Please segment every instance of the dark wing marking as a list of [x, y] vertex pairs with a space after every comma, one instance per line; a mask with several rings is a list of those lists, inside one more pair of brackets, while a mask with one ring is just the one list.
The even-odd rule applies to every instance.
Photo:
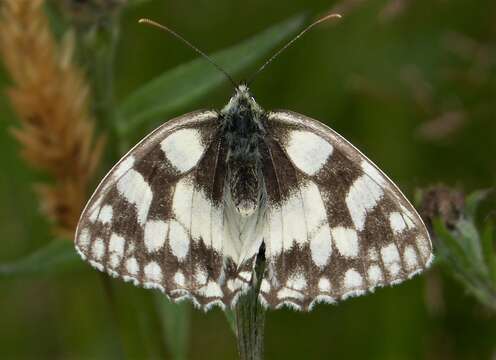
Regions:
[[269, 113], [267, 126], [269, 133], [264, 163], [264, 173], [268, 195], [267, 223], [264, 241], [266, 246], [267, 271], [262, 283], [260, 298], [262, 302], [271, 307], [287, 305], [297, 309], [308, 310], [318, 302], [333, 302], [372, 291], [375, 287], [399, 283], [424, 270], [432, 260], [432, 247], [428, 233], [419, 215], [393, 182], [360, 152], [337, 133], [319, 122], [295, 113], [283, 111]]

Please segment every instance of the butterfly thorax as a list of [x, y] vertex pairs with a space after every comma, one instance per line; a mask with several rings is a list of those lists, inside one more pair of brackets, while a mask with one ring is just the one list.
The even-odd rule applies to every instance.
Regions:
[[260, 145], [265, 135], [264, 122], [265, 112], [254, 100], [246, 86], [242, 85], [235, 90], [237, 91], [220, 113], [222, 124], [221, 128], [223, 139], [227, 149], [226, 161], [227, 165], [226, 184], [230, 193], [232, 202], [239, 214], [246, 216], [253, 214], [259, 207], [264, 189], [261, 172], [261, 160]]

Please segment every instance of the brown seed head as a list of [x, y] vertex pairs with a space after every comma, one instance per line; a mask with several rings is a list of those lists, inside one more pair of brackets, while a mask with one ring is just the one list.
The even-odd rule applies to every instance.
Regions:
[[42, 210], [53, 223], [57, 232], [72, 236], [80, 213], [87, 197], [88, 184], [99, 162], [104, 143], [102, 135], [96, 138], [94, 129], [95, 123], [89, 108], [89, 87], [82, 73], [74, 63], [73, 56], [75, 44], [74, 36], [67, 34], [60, 45], [55, 41], [43, 9], [44, 0], [4, 0], [0, 7], [0, 53], [13, 84], [8, 90], [9, 97], [20, 122], [11, 132], [21, 145], [21, 155], [31, 166], [48, 174], [53, 181], [46, 184], [37, 184], [35, 188], [39, 196]]

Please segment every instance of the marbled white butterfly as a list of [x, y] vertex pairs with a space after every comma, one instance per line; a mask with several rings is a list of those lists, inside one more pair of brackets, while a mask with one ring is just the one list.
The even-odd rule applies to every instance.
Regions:
[[[143, 139], [116, 164], [99, 185], [83, 212], [76, 232], [76, 247], [81, 256], [97, 269], [144, 287], [159, 289], [174, 301], [187, 298], [205, 310], [214, 305], [233, 307], [242, 292], [253, 285], [255, 263], [262, 258], [266, 262], [260, 285], [259, 301], [272, 309], [286, 305], [308, 311], [316, 302], [332, 302], [362, 294], [379, 286], [396, 284], [424, 270], [433, 258], [429, 235], [419, 215], [393, 182], [356, 148], [336, 132], [314, 119], [289, 111], [264, 111], [252, 96], [247, 85], [235, 85], [235, 93], [221, 111], [208, 110], [193, 112], [168, 121]], [[266, 62], [257, 73], [277, 55], [311, 27], [333, 16], [328, 16], [309, 26]], [[211, 61], [208, 57], [177, 34], [162, 26]]]

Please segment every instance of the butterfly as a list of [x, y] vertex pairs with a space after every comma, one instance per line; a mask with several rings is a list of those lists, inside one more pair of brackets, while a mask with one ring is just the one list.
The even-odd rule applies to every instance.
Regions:
[[[143, 287], [159, 289], [174, 301], [189, 299], [198, 307], [207, 310], [213, 306], [234, 307], [240, 296], [258, 282], [260, 288], [258, 298], [264, 306], [272, 308], [287, 306], [300, 310], [309, 310], [319, 302], [331, 303], [371, 291], [377, 287], [399, 283], [426, 269], [433, 259], [432, 247], [428, 232], [419, 215], [394, 183], [374, 164], [342, 136], [318, 121], [291, 111], [266, 111], [258, 105], [246, 84], [236, 85], [234, 93], [224, 109], [192, 112], [166, 122], [143, 139], [114, 166], [99, 185], [83, 211], [76, 232], [76, 250], [96, 269]], [[261, 279], [256, 279], [253, 269], [262, 260], [265, 266]], [[316, 22], [303, 31], [282, 49], [288, 46]], [[168, 28], [162, 27], [189, 44]]]

